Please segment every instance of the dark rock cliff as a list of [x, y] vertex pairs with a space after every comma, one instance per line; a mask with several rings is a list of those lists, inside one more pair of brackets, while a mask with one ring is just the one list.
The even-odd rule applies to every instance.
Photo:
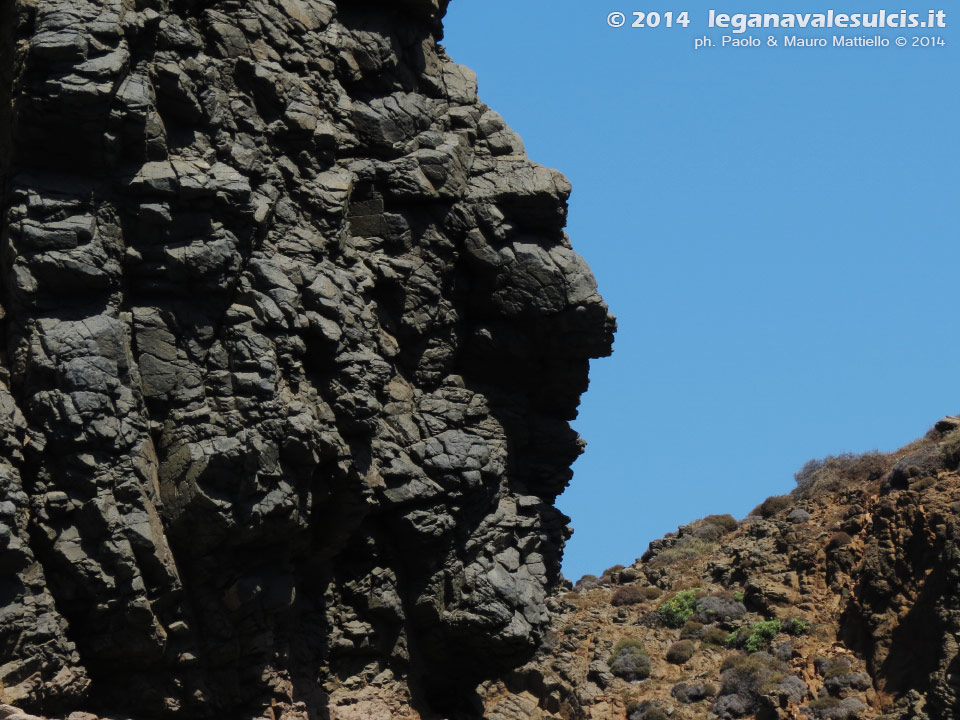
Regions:
[[0, 186], [2, 190], [2, 359], [0, 363], [0, 677], [4, 701], [38, 713], [120, 712], [143, 717], [327, 717], [330, 692], [393, 678], [408, 688], [414, 707], [450, 711], [468, 703], [476, 683], [528, 660], [548, 623], [544, 599], [557, 582], [567, 520], [553, 505], [583, 444], [568, 424], [587, 385], [588, 359], [609, 354], [614, 326], [590, 272], [563, 233], [569, 185], [562, 175], [528, 161], [518, 137], [477, 98], [475, 77], [439, 47], [444, 0], [8, 0], [0, 4]]

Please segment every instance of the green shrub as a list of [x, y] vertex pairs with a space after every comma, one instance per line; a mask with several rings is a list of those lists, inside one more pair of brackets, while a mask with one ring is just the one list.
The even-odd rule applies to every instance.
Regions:
[[701, 637], [702, 643], [705, 646], [713, 646], [722, 647], [726, 645], [728, 635], [729, 634], [717, 627], [708, 627], [703, 633]]
[[792, 495], [769, 496], [765, 501], [752, 510], [749, 515], [769, 518], [790, 507], [794, 504], [794, 499]]
[[793, 617], [783, 623], [782, 628], [783, 632], [793, 636], [798, 636], [806, 633], [808, 626], [807, 621], [800, 617]]
[[634, 585], [619, 587], [613, 594], [610, 601], [613, 606], [621, 606], [637, 604], [645, 600], [646, 596], [642, 588]]
[[673, 664], [683, 664], [690, 660], [696, 650], [694, 643], [689, 640], [681, 640], [671, 645], [667, 651], [666, 656], [667, 661]]
[[743, 647], [749, 652], [757, 652], [768, 647], [773, 638], [781, 631], [781, 622], [777, 619], [759, 622], [752, 625], [750, 634]]
[[740, 626], [726, 637], [726, 646], [736, 648], [742, 648], [748, 652], [753, 653], [766, 649], [772, 640], [781, 630], [781, 624], [778, 619], [758, 622], [748, 626]]
[[659, 606], [658, 611], [659, 616], [665, 625], [674, 628], [680, 628], [693, 617], [697, 599], [695, 590], [683, 590], [678, 592]]
[[743, 591], [734, 591], [733, 593], [733, 597], [736, 601], [740, 602], [744, 602], [745, 594]]

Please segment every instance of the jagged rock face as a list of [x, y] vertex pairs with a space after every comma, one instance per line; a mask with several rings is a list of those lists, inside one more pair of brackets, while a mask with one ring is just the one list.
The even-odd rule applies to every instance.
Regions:
[[[960, 416], [940, 420], [925, 437], [893, 453], [846, 454], [809, 463], [797, 474], [798, 488], [790, 495], [769, 498], [739, 524], [731, 516], [709, 515], [651, 543], [644, 555], [629, 567], [615, 566], [547, 599], [553, 613], [553, 629], [533, 660], [499, 680], [482, 686], [486, 720], [686, 720], [750, 718], [762, 720], [956, 720], [960, 712]], [[635, 662], [640, 647], [647, 655], [643, 681], [635, 682], [642, 664]]]
[[2, 427], [0, 673], [6, 700], [36, 712], [96, 708], [158, 717], [253, 716], [272, 703], [293, 718], [321, 713], [331, 687], [392, 675], [408, 679], [415, 703], [446, 708], [464, 702], [476, 682], [526, 660], [546, 626], [545, 596], [557, 582], [567, 520], [553, 505], [583, 444], [568, 425], [587, 382], [588, 359], [609, 354], [614, 326], [590, 272], [562, 232], [570, 186], [561, 175], [528, 161], [518, 137], [476, 97], [476, 79], [438, 46], [443, 0], [391, 3], [320, 0], [13, 0], [0, 7], [0, 175], [3, 191], [3, 354], [0, 408]]
[[855, 528], [860, 525], [867, 538], [861, 553], [851, 556], [862, 565], [842, 627], [844, 636], [866, 655], [870, 672], [881, 679], [882, 689], [890, 695], [905, 696], [910, 703], [900, 716], [902, 720], [951, 720], [960, 714], [960, 650], [957, 639], [960, 635], [960, 525], [955, 515], [960, 506], [930, 492], [923, 498], [919, 493], [906, 491], [882, 500], [868, 513], [854, 517]]

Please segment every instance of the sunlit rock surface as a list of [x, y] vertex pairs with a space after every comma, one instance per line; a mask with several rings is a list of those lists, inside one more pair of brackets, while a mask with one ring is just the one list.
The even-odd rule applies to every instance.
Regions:
[[3, 356], [0, 371], [0, 675], [4, 701], [45, 716], [84, 711], [112, 717], [337, 718], [333, 697], [385, 686], [420, 713], [468, 708], [476, 685], [528, 660], [547, 626], [546, 595], [557, 584], [567, 519], [553, 506], [583, 445], [568, 424], [587, 385], [588, 359], [609, 354], [614, 326], [590, 272], [562, 232], [570, 184], [559, 174], [529, 161], [517, 136], [477, 98], [476, 77], [438, 46], [444, 1], [377, 2], [317, 0], [11, 0], [0, 5], [0, 181], [2, 185]]

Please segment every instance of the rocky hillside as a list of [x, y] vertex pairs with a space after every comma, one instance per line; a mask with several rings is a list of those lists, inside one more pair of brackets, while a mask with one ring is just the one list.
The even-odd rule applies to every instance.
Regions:
[[567, 520], [553, 505], [583, 444], [568, 424], [587, 385], [588, 359], [609, 354], [614, 326], [590, 272], [563, 232], [570, 185], [560, 174], [530, 162], [517, 135], [478, 99], [474, 73], [452, 62], [439, 44], [445, 0], [6, 0], [0, 4], [0, 334], [0, 698], [26, 711], [78, 718], [264, 718], [393, 717], [470, 707], [477, 684], [528, 661], [549, 625], [546, 596], [557, 585]]
[[487, 720], [689, 720], [709, 718], [856, 720], [951, 720], [960, 717], [960, 418], [940, 420], [926, 437], [894, 453], [838, 456], [810, 462], [797, 475], [797, 487], [791, 494], [767, 499], [740, 523], [724, 514], [702, 518], [651, 544], [644, 556], [628, 567], [616, 566], [598, 577], [588, 576], [549, 600], [554, 619], [548, 642], [537, 658], [502, 681], [484, 687]]
[[568, 425], [587, 386], [588, 361], [609, 354], [615, 327], [590, 272], [563, 232], [570, 186], [560, 174], [530, 162], [517, 135], [478, 99], [476, 79], [440, 46], [445, 0], [4, 0], [0, 10], [0, 720], [203, 720], [653, 720], [813, 718], [819, 720], [948, 720], [960, 717], [960, 420], [945, 418], [925, 438], [894, 454], [833, 457], [801, 469], [795, 493], [766, 500], [745, 520], [710, 515], [655, 543], [639, 561], [561, 588], [560, 561], [569, 521], [553, 506], [584, 444]]

